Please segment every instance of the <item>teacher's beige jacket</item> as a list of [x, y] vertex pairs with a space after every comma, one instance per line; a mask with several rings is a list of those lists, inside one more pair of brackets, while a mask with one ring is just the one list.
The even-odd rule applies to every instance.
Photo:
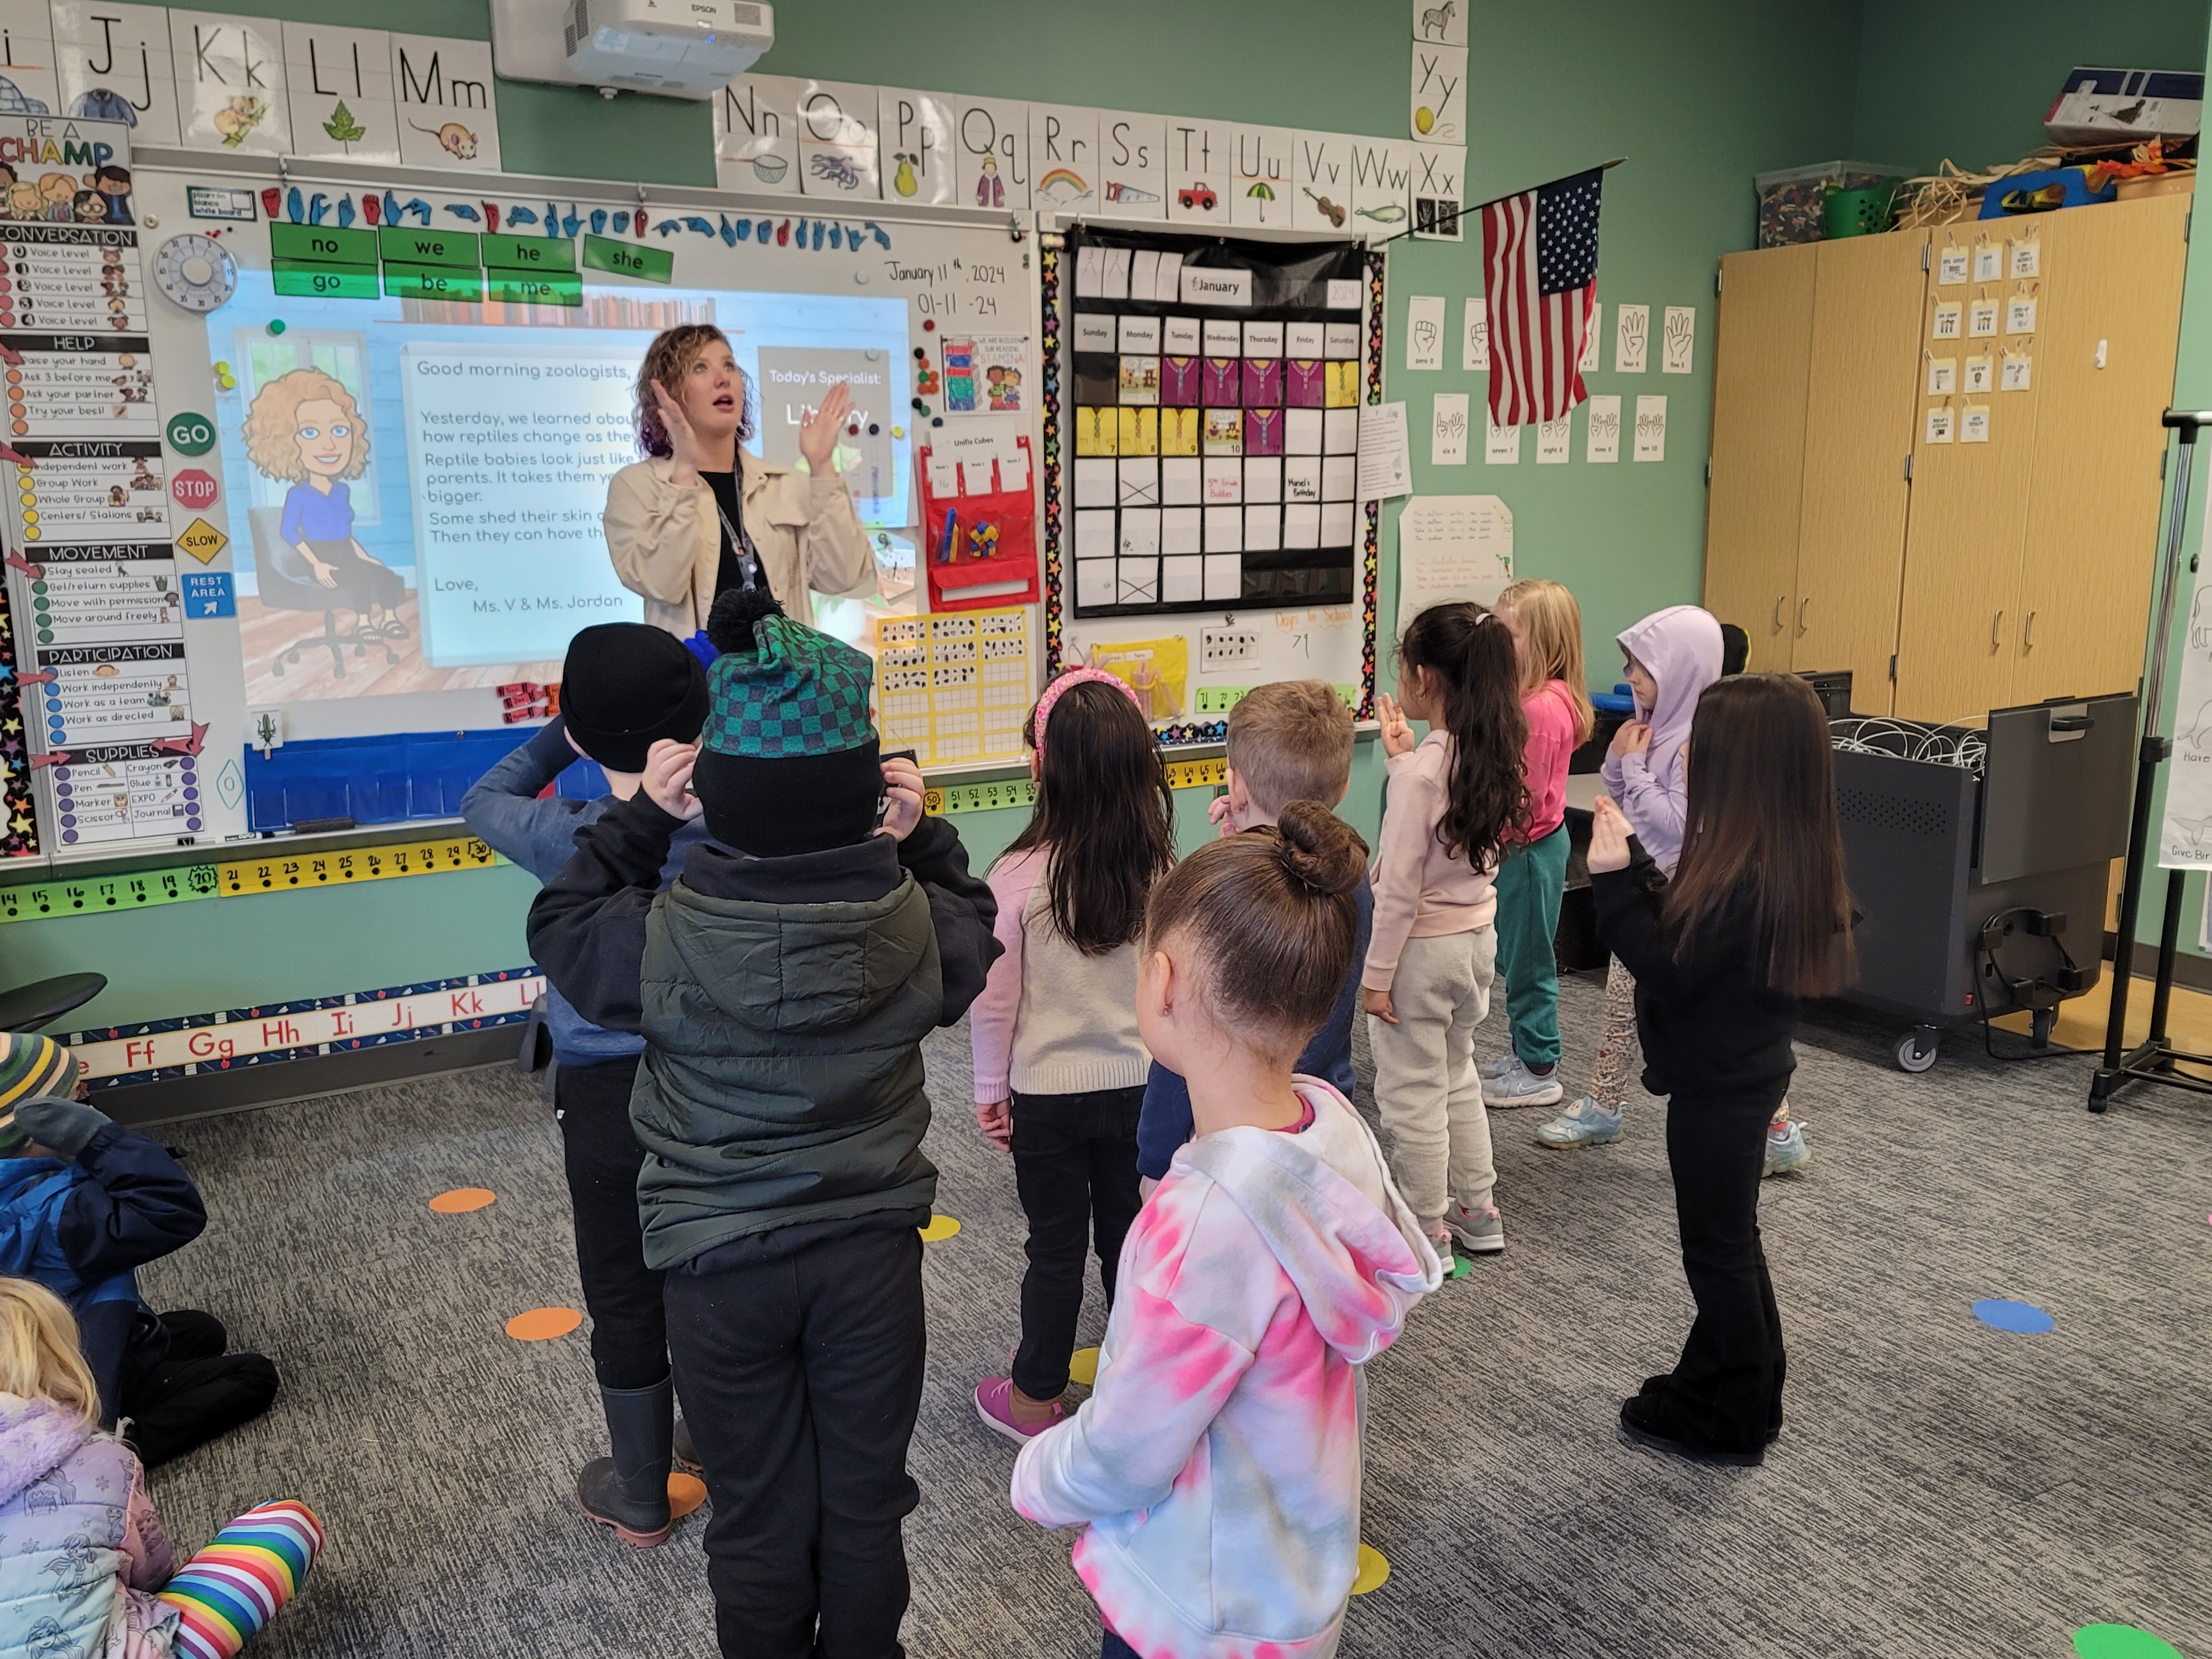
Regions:
[[[703, 480], [687, 489], [671, 483], [672, 460], [655, 457], [625, 467], [611, 480], [603, 525], [615, 572], [623, 585], [645, 599], [644, 621], [686, 639], [704, 627], [714, 599], [720, 560], [720, 527], [711, 489]], [[834, 471], [811, 475], [766, 463], [739, 450], [744, 526], [760, 556], [770, 587], [789, 617], [811, 623], [811, 589], [835, 596], [872, 592], [876, 579], [872, 552], [847, 487]]]

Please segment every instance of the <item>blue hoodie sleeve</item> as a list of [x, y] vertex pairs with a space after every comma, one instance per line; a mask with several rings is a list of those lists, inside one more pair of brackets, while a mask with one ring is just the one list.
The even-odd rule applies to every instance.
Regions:
[[1141, 1177], [1158, 1181], [1165, 1177], [1176, 1151], [1190, 1139], [1195, 1125], [1186, 1079], [1154, 1060], [1150, 1066], [1139, 1124], [1137, 1169]]
[[556, 718], [485, 773], [462, 799], [461, 815], [471, 831], [496, 851], [527, 870], [544, 884], [557, 876], [574, 851], [574, 836], [586, 803], [557, 797], [539, 799], [540, 793], [578, 758], [566, 739], [564, 722]]

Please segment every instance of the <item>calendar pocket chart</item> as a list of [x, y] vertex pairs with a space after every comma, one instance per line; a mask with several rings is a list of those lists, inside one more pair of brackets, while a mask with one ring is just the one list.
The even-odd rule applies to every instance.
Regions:
[[[1346, 604], [1356, 599], [1354, 488], [1363, 337], [1364, 255], [1355, 243], [1261, 244], [1080, 226], [1067, 233], [1072, 451], [1065, 562], [1076, 617], [1112, 617], [1212, 609]], [[1174, 280], [1135, 275], [1167, 268]]]

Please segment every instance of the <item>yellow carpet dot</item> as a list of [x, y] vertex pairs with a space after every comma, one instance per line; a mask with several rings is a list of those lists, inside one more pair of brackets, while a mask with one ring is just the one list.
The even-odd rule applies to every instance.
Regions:
[[1072, 1356], [1069, 1370], [1071, 1381], [1086, 1387], [1095, 1386], [1100, 1356], [1100, 1347], [1094, 1346], [1078, 1350]]
[[933, 1243], [951, 1238], [961, 1231], [961, 1223], [956, 1218], [944, 1214], [933, 1214], [930, 1222], [919, 1230], [921, 1237], [925, 1243]]
[[1390, 1568], [1386, 1558], [1377, 1550], [1362, 1541], [1358, 1551], [1358, 1571], [1350, 1593], [1355, 1595], [1367, 1594], [1382, 1586], [1389, 1578]]

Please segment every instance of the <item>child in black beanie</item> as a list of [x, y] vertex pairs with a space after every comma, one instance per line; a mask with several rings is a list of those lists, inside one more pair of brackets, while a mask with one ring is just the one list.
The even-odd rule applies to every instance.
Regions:
[[[646, 1266], [635, 1192], [644, 1153], [630, 1127], [629, 1109], [644, 1045], [634, 1030], [610, 1030], [594, 1024], [549, 988], [543, 1017], [553, 1045], [553, 1104], [562, 1138], [581, 1285], [592, 1321], [591, 1351], [611, 1451], [586, 1463], [577, 1479], [577, 1498], [585, 1513], [634, 1547], [665, 1540], [674, 1522], [667, 1480], [672, 1462], [696, 1469], [696, 1457], [674, 1418], [661, 1273]], [[638, 791], [650, 746], [662, 739], [692, 742], [705, 720], [708, 704], [705, 669], [683, 643], [658, 628], [625, 623], [586, 627], [570, 641], [561, 684], [563, 712], [487, 773], [463, 798], [462, 816], [477, 836], [544, 883], [557, 876], [572, 854], [575, 832]], [[602, 766], [610, 793], [590, 801], [544, 793], [580, 755]], [[680, 833], [655, 882], [669, 882], [704, 827]]]
[[[705, 1538], [722, 1653], [752, 1659], [890, 1659], [909, 1596], [900, 1525], [919, 1498], [904, 1465], [921, 1397], [925, 1346], [918, 1227], [927, 1221], [937, 1176], [920, 1146], [929, 1120], [920, 1040], [966, 1012], [997, 952], [993, 898], [946, 821], [922, 817], [919, 770], [903, 759], [883, 763], [867, 710], [871, 660], [842, 642], [793, 622], [758, 591], [734, 590], [717, 601], [708, 633], [718, 649], [702, 748], [654, 744], [641, 791], [578, 832], [575, 854], [532, 908], [530, 945], [550, 979], [588, 1019], [646, 1037], [631, 1119], [647, 1155], [638, 1184], [647, 1263], [666, 1273], [669, 1345], [715, 1512]], [[702, 817], [710, 832], [665, 895], [654, 884], [673, 837]]]

